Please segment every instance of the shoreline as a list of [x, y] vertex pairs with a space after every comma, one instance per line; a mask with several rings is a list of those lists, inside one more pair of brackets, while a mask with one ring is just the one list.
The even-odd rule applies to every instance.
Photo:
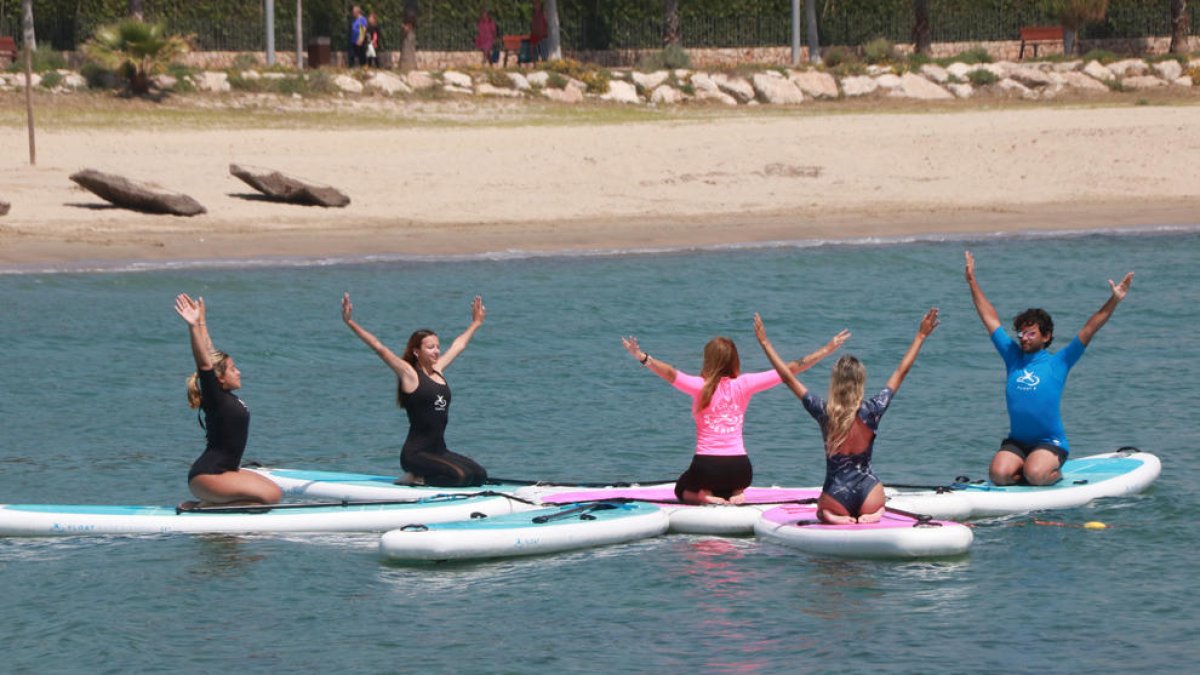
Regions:
[[[221, 260], [498, 256], [519, 251], [534, 255], [772, 245], [779, 242], [846, 241], [922, 237], [1193, 227], [1200, 221], [1200, 120], [1196, 105], [1169, 107], [1005, 108], [950, 112], [739, 116], [608, 124], [305, 129], [223, 128], [52, 128], [38, 133], [39, 166], [25, 166], [24, 133], [0, 136], [0, 199], [12, 203], [12, 211], [0, 219], [0, 271], [88, 264]], [[209, 213], [191, 218], [142, 214], [113, 207], [67, 179], [82, 167], [106, 170], [194, 196]], [[325, 209], [267, 202], [227, 172], [230, 162], [268, 167], [345, 190], [353, 200], [347, 208]]]

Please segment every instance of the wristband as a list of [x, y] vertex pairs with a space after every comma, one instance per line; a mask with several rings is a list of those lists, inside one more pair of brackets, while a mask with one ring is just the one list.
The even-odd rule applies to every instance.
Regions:
[[639, 360], [642, 365], [646, 365], [648, 361], [651, 357], [648, 353], [646, 353], [643, 358]]

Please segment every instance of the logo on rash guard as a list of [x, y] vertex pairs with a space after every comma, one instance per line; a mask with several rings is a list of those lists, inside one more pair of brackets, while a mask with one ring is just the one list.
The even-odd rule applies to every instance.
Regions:
[[1026, 369], [1023, 369], [1023, 374], [1016, 379], [1016, 382], [1021, 385], [1020, 390], [1027, 391], [1036, 389], [1040, 382], [1040, 378], [1035, 374]]
[[433, 404], [436, 411], [445, 411], [447, 407], [448, 403], [443, 395], [438, 395], [436, 399]]
[[738, 432], [744, 423], [744, 413], [736, 403], [728, 400], [717, 401], [715, 396], [713, 401], [703, 417], [703, 423], [710, 432], [720, 434], [730, 434]]

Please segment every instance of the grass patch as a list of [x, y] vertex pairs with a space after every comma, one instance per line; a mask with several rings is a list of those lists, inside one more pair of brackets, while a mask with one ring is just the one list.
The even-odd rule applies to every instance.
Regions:
[[1086, 63], [1094, 60], [1104, 64], [1109, 64], [1118, 61], [1119, 57], [1114, 53], [1108, 50], [1094, 49], [1083, 55], [1082, 60]]
[[970, 65], [991, 63], [992, 59], [990, 55], [984, 47], [980, 46], [969, 49], [953, 56], [937, 59], [935, 62], [944, 67], [956, 63], [962, 63]]
[[979, 68], [968, 73], [967, 77], [969, 82], [974, 86], [986, 86], [997, 83], [1000, 78], [994, 73], [984, 68]]

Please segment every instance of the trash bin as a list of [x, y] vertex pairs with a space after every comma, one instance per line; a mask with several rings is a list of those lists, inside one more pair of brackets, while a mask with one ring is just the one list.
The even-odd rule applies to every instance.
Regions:
[[315, 68], [331, 65], [332, 61], [331, 46], [331, 39], [328, 37], [314, 37], [309, 41], [307, 57], [308, 67]]

